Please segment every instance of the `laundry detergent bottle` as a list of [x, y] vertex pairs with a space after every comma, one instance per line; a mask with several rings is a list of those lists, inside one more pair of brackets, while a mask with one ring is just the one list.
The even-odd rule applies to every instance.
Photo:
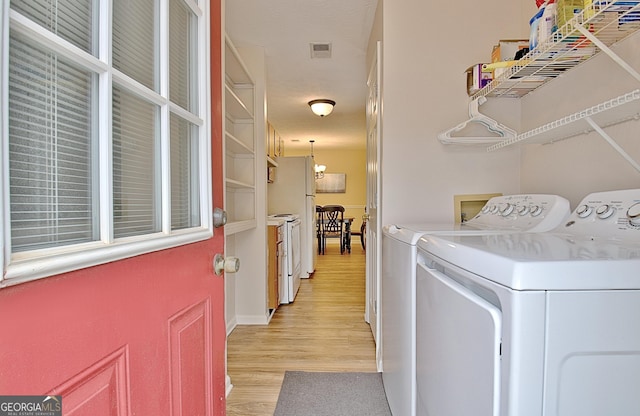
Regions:
[[535, 15], [531, 18], [530, 23], [530, 29], [529, 44], [530, 50], [534, 50], [538, 46], [539, 36], [539, 24], [545, 9], [545, 4], [542, 4]]
[[557, 31], [557, 5], [556, 0], [549, 0], [544, 4], [544, 9], [539, 21], [538, 26], [538, 43], [541, 44], [547, 42], [552, 41], [551, 37], [553, 33]]

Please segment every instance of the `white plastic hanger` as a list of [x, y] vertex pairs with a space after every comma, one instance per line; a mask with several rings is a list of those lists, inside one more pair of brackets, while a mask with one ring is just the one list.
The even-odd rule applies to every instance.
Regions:
[[[517, 134], [516, 131], [479, 112], [479, 106], [488, 100], [483, 95], [469, 102], [469, 120], [465, 121], [450, 129], [442, 132], [437, 136], [441, 143], [446, 144], [487, 144], [496, 143], [508, 139], [516, 138]], [[493, 135], [491, 136], [451, 136], [452, 133], [460, 132], [467, 127], [471, 123], [479, 123], [486, 127]]]

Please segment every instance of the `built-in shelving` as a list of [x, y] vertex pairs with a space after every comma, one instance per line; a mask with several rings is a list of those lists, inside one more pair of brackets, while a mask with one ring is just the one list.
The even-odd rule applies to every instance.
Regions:
[[256, 226], [256, 156], [255, 152], [256, 144], [256, 138], [254, 112], [255, 94], [255, 83], [237, 50], [229, 38], [225, 36], [225, 142], [225, 201], [228, 220], [225, 230], [227, 235], [247, 230]]

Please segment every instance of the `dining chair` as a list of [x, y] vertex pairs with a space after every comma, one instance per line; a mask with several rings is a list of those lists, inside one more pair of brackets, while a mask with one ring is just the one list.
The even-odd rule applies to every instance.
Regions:
[[352, 230], [351, 233], [352, 236], [359, 236], [363, 250], [366, 250], [366, 242], [365, 244], [366, 238], [366, 226], [367, 220], [363, 218], [363, 221], [359, 230]]
[[326, 238], [339, 238], [340, 244], [340, 253], [343, 254], [345, 249], [344, 240], [344, 207], [340, 205], [326, 205], [322, 207], [323, 218], [322, 225], [323, 225], [322, 232], [322, 249], [323, 254], [326, 247]]
[[324, 254], [323, 240], [322, 235], [323, 223], [323, 219], [324, 219], [322, 206], [316, 204], [316, 237], [318, 241], [318, 254]]

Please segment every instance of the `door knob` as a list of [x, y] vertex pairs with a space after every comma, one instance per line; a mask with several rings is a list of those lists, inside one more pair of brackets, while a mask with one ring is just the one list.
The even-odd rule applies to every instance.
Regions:
[[227, 215], [225, 211], [223, 209], [219, 208], [214, 208], [213, 215], [213, 225], [216, 229], [225, 225], [227, 221]]
[[229, 256], [225, 258], [222, 254], [216, 254], [213, 261], [214, 270], [216, 275], [222, 275], [223, 272], [230, 273], [234, 273], [238, 271], [240, 266], [240, 260], [236, 257]]

